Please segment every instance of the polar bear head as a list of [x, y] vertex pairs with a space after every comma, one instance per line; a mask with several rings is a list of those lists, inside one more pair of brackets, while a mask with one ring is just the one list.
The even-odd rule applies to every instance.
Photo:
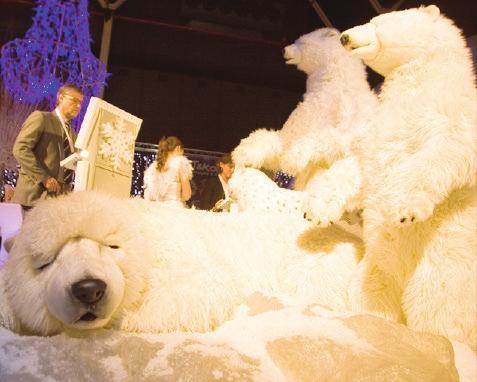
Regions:
[[[302, 36], [292, 44], [285, 47], [283, 52], [286, 63], [296, 65], [298, 69], [309, 75], [328, 67], [334, 63], [339, 64], [350, 61], [349, 56], [345, 50], [341, 45], [340, 40], [340, 34], [336, 29], [330, 28], [322, 28]], [[347, 58], [345, 60], [339, 59], [339, 56]]]
[[[10, 251], [10, 257], [6, 265], [1, 271], [0, 278], [3, 285], [3, 300], [0, 304], [7, 305], [20, 327], [28, 332], [43, 335], [51, 335], [62, 331], [91, 329], [112, 326], [121, 309], [129, 309], [137, 303], [146, 287], [149, 273], [148, 249], [142, 243], [138, 224], [130, 219], [130, 215], [123, 212], [128, 204], [98, 193], [75, 193], [71, 195], [43, 201], [27, 214], [23, 226]], [[0, 308], [0, 316], [5, 315], [5, 306]]]
[[341, 41], [345, 48], [351, 51], [352, 55], [361, 59], [370, 67], [379, 74], [386, 76], [396, 68], [413, 61], [430, 57], [437, 53], [447, 52], [457, 46], [461, 47], [465, 42], [459, 29], [453, 25], [452, 21], [441, 15], [438, 6], [430, 5], [426, 7], [415, 8], [383, 14], [374, 18], [368, 23], [344, 31], [341, 36]]

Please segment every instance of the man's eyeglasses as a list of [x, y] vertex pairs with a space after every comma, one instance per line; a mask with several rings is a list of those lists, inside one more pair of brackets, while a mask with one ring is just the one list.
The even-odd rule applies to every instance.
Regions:
[[84, 99], [79, 99], [68, 94], [64, 94], [63, 96], [69, 99], [74, 103], [80, 105], [82, 104], [83, 100]]

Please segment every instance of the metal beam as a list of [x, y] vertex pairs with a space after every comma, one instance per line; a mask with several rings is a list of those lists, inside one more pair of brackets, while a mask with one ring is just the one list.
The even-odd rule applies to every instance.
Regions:
[[333, 28], [333, 26], [331, 22], [328, 18], [325, 13], [316, 0], [307, 0], [316, 12], [325, 26], [328, 27]]
[[[102, 8], [107, 10], [104, 19], [102, 34], [100, 51], [99, 58], [101, 62], [103, 62], [107, 70], [110, 49], [110, 45], [112, 32], [113, 19], [113, 15], [114, 11], [120, 7], [126, 0], [116, 0], [115, 2], [111, 2], [108, 0], [97, 0]], [[104, 86], [99, 95], [100, 99], [104, 97]]]
[[397, 10], [401, 6], [404, 1], [405, 0], [400, 0], [395, 3], [392, 7], [388, 8], [381, 6], [379, 0], [369, 0], [371, 4], [378, 14], [386, 13]]
[[98, 0], [98, 1], [100, 5], [103, 9], [107, 9], [113, 11], [119, 8], [126, 0], [116, 0], [115, 2], [111, 2], [108, 0]]

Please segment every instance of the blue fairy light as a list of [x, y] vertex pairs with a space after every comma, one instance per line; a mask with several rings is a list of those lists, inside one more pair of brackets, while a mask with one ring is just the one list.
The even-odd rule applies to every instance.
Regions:
[[1, 74], [5, 88], [15, 101], [33, 104], [48, 104], [52, 110], [55, 106], [57, 89], [65, 83], [74, 83], [83, 90], [85, 100], [80, 116], [76, 122], [76, 129], [80, 124], [90, 97], [99, 95], [106, 82], [108, 75], [104, 64], [99, 61], [92, 53], [90, 49], [90, 38], [87, 7], [87, 0], [38, 0], [32, 25], [27, 31], [24, 38], [17, 38], [3, 45], [0, 54]]

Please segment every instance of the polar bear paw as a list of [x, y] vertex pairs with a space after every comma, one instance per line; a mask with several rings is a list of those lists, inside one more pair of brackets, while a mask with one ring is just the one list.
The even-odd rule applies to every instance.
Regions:
[[298, 143], [290, 145], [284, 151], [280, 160], [280, 168], [285, 172], [292, 175], [296, 175], [304, 170], [311, 160], [308, 159], [312, 156], [312, 151], [307, 149], [307, 147]]
[[239, 145], [233, 150], [232, 155], [233, 161], [237, 167], [250, 167], [257, 168], [266, 167], [268, 168], [277, 166], [275, 158], [281, 154], [281, 141], [276, 131], [260, 129], [253, 132], [246, 138], [242, 139]]
[[327, 200], [324, 198], [313, 195], [308, 195], [304, 203], [304, 211], [306, 219], [312, 221], [316, 225], [322, 227], [328, 226], [332, 224], [340, 219], [343, 213], [343, 206], [339, 202], [331, 200]]
[[397, 223], [398, 221], [400, 225], [408, 225], [417, 222], [423, 221], [427, 219], [432, 216], [433, 211], [434, 207], [432, 203], [428, 202], [417, 206], [406, 206], [400, 209], [393, 220]]
[[425, 221], [433, 215], [434, 207], [434, 203], [427, 197], [424, 195], [416, 194], [403, 200], [396, 201], [388, 200], [389, 203], [382, 207], [382, 213], [386, 221], [393, 225], [402, 226], [402, 227], [410, 225], [414, 223]]

